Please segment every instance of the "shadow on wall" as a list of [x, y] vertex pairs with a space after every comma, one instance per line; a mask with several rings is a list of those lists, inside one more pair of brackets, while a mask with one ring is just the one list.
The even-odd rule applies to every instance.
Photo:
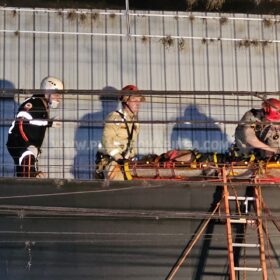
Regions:
[[[83, 116], [80, 120], [80, 124], [77, 128], [75, 134], [75, 146], [76, 154], [71, 172], [75, 179], [93, 179], [93, 172], [95, 168], [95, 156], [98, 149], [98, 146], [102, 139], [103, 127], [103, 123], [107, 115], [111, 112], [117, 109], [118, 101], [117, 97], [111, 96], [100, 96], [101, 107], [101, 111], [94, 113], [89, 113]], [[117, 91], [117, 89], [113, 87], [106, 87], [102, 89], [105, 92], [111, 92], [113, 93]]]
[[[18, 104], [15, 102], [13, 97], [0, 96], [0, 112], [1, 116], [0, 121], [0, 176], [14, 176], [14, 165], [13, 160], [9, 154], [7, 150], [6, 145], [8, 135], [8, 131], [11, 125], [17, 111]], [[9, 81], [5, 80], [0, 80], [0, 90], [11, 90], [16, 88], [13, 83]]]
[[[203, 113], [201, 113], [195, 105], [191, 104], [185, 109], [184, 116], [180, 117], [176, 119], [177, 124], [173, 128], [171, 136], [171, 145], [172, 149], [193, 149], [198, 150], [201, 152], [218, 152], [220, 153], [226, 151], [230, 145], [227, 135], [222, 131], [219, 125], [215, 124], [216, 120], [210, 118]], [[201, 121], [201, 123], [189, 123], [184, 122], [185, 120], [196, 121]]]

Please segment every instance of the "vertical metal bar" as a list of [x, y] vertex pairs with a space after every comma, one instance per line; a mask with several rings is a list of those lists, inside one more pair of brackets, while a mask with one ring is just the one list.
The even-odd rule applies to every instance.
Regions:
[[[105, 36], [105, 71], [106, 79], [105, 77], [106, 82], [106, 86], [109, 86], [108, 75], [108, 67], [109, 69], [108, 64], [108, 36]], [[108, 31], [108, 17], [109, 16], [105, 15], [105, 35]]]
[[[65, 166], [64, 165], [65, 149], [65, 145], [64, 141], [65, 137], [65, 124], [66, 123], [62, 122], [62, 142], [62, 178], [64, 178], [65, 174], [64, 170]], [[64, 70], [65, 66], [65, 46], [64, 35], [62, 35], [62, 72], [63, 82], [65, 79], [65, 72]], [[62, 120], [66, 119], [65, 118], [65, 96], [63, 93], [62, 98]], [[62, 17], [62, 30], [64, 33], [64, 26], [65, 22], [64, 21], [64, 17]]]
[[[151, 132], [151, 140], [152, 146], [151, 148], [150, 146], [152, 153], [155, 153], [154, 141], [152, 141], [156, 138], [154, 136], [153, 111], [153, 97], [151, 94], [150, 98], [151, 102], [150, 103], [151, 109], [150, 107], [151, 121], [151, 126], [150, 124]], [[152, 51], [151, 40], [149, 40], [149, 63], [150, 79], [149, 83], [150, 83], [149, 87], [151, 91], [153, 88], [153, 83], [152, 66]], [[150, 36], [151, 34], [151, 17], [148, 17], [148, 30]], [[150, 12], [151, 11], [147, 12], [150, 13]]]
[[[21, 70], [20, 64], [21, 58], [21, 36], [18, 36], [18, 79], [17, 86], [18, 90], [20, 88]], [[20, 30], [21, 17], [21, 13], [19, 11], [18, 13], [18, 30]], [[17, 97], [13, 99], [17, 99], [17, 103], [19, 104], [20, 100], [20, 96], [18, 92], [15, 96]], [[14, 115], [15, 115], [17, 111], [17, 107], [15, 105], [14, 110]], [[6, 29], [6, 24], [5, 27]]]
[[[91, 66], [91, 87], [92, 91], [94, 87], [93, 76], [94, 78], [93, 61], [94, 61], [93, 56], [94, 52], [93, 51], [93, 36], [91, 36], [90, 48], [91, 50], [90, 54]], [[97, 149], [97, 145], [94, 145], [94, 147], [96, 147], [92, 150], [90, 149], [89, 156], [89, 162], [94, 165], [94, 170], [95, 168], [95, 149]], [[90, 148], [93, 146], [92, 144], [91, 146], [91, 141], [93, 141], [94, 137], [94, 130], [92, 127], [89, 131], [88, 140], [89, 138]], [[90, 111], [92, 115], [94, 111], [94, 109], [93, 94], [91, 94], [90, 97]], [[89, 179], [92, 179], [93, 173], [93, 166], [90, 165], [90, 170]], [[91, 33], [93, 33], [93, 20], [91, 16]], [[94, 124], [91, 124], [91, 126], [94, 126]], [[89, 119], [92, 120], [92, 118]], [[80, 125], [82, 124], [77, 124]]]
[[[177, 50], [178, 54], [177, 58], [178, 70], [178, 83], [179, 91], [183, 90], [182, 89], [181, 72], [181, 52], [179, 44], [177, 44]], [[175, 123], [175, 127], [173, 129], [176, 127], [178, 127], [178, 131], [174, 130], [174, 133], [176, 133], [175, 139], [177, 139], [177, 141], [173, 141], [175, 140], [171, 137], [171, 141], [177, 142], [175, 146], [175, 143], [171, 143], [171, 149], [177, 149], [181, 148], [178, 145], [179, 139], [182, 139], [181, 134], [181, 129], [180, 129], [182, 125], [180, 124]], [[180, 94], [178, 99], [179, 103], [179, 115], [177, 110], [177, 116], [178, 114], [180, 119], [183, 117], [182, 116], [182, 97]], [[181, 35], [180, 34], [180, 29], [179, 22], [178, 18], [176, 22], [177, 30], [177, 36]], [[177, 18], [179, 16], [177, 10], [176, 14]], [[178, 43], [178, 40], [177, 41]]]
[[[138, 85], [138, 58], [137, 53], [138, 55], [137, 46], [137, 39], [138, 38], [134, 37], [134, 43], [135, 49], [134, 47], [135, 59], [135, 64], [134, 62], [135, 68], [135, 80], [137, 87]], [[138, 34], [136, 32], [136, 17], [134, 17], [134, 34]]]
[[[206, 49], [205, 54], [206, 52], [206, 67], [207, 71], [206, 69], [207, 81], [206, 79], [207, 83], [207, 90], [210, 91], [211, 87], [210, 73], [209, 68], [209, 47], [208, 40], [205, 45]], [[205, 37], [208, 38], [208, 25], [206, 20], [204, 25], [205, 27]], [[205, 12], [205, 16], [207, 16], [207, 12]], [[209, 109], [210, 111], [210, 107], [209, 105]]]
[[[236, 78], [235, 76], [236, 87], [235, 87], [238, 92], [239, 88], [239, 79], [238, 64], [237, 45], [238, 44], [234, 43], [234, 48], [235, 62], [234, 68], [235, 66], [235, 72]], [[240, 102], [239, 96], [237, 96], [237, 107], [236, 105], [237, 111], [237, 115], [239, 121], [240, 118], [240, 105], [239, 100]], [[233, 20], [234, 37], [235, 40], [236, 38], [236, 20]]]
[[[3, 38], [3, 51], [2, 55], [3, 55], [2, 59], [3, 63], [3, 78], [2, 89], [4, 89], [5, 73], [6, 64], [5, 62], [6, 52], [5, 54], [6, 48], [6, 34], [5, 32], [2, 34]], [[4, 117], [4, 112], [3, 107], [5, 107], [3, 103], [4, 103], [3, 98], [1, 101], [1, 105], [2, 118], [1, 118], [3, 121]], [[4, 9], [3, 13], [4, 13], [3, 19], [4, 17], [4, 30], [6, 30], [6, 12]], [[4, 174], [3, 175], [4, 170], [4, 164], [5, 164], [4, 160], [4, 156], [3, 155], [2, 158], [2, 167], [3, 165], [2, 172], [2, 177]], [[2, 154], [4, 155], [4, 143], [2, 143]], [[4, 135], [5, 130], [4, 125], [2, 128], [2, 132]]]
[[125, 1], [126, 7], [126, 33], [127, 37], [130, 37], [131, 32], [130, 31], [130, 22], [129, 7], [129, 0], [127, 0]]
[[[263, 73], [264, 87], [264, 91], [265, 93], [267, 89], [266, 72], [266, 65], [265, 52], [265, 48], [263, 44], [262, 45], [262, 53], [263, 67], [262, 66]], [[260, 39], [264, 40], [264, 24], [262, 20], [261, 23], [261, 34], [262, 38]]]
[[[120, 87], [121, 89], [124, 85], [123, 76], [124, 71], [123, 70], [123, 50], [122, 37], [121, 35], [119, 39], [120, 43], [120, 74], [119, 72], [120, 76]], [[118, 17], [120, 18], [120, 34], [122, 34], [122, 17]]]
[[[167, 88], [167, 76], [166, 72], [167, 68], [166, 57], [166, 49], [164, 45], [163, 47], [163, 65], [164, 83], [164, 89], [166, 92]], [[164, 100], [164, 106], [165, 116], [164, 117], [167, 122], [168, 119], [168, 108], [167, 106], [168, 102], [168, 98], [166, 94], [165, 93]], [[166, 125], [165, 128], [165, 140], [163, 145], [164, 145], [163, 149], [166, 150], [168, 150], [168, 146], [167, 146], [169, 141], [168, 136], [168, 125]], [[163, 36], [166, 36], [165, 31], [165, 18], [163, 15], [162, 20], [162, 30]], [[162, 14], [164, 14], [164, 11], [162, 11]]]
[[[84, 163], [82, 159], [81, 162], [78, 162], [77, 167], [78, 171], [77, 169], [77, 177], [78, 179], [82, 178], [84, 170], [83, 169], [87, 167], [83, 165], [85, 164]], [[76, 118], [77, 116], [76, 123], [78, 127], [79, 123], [78, 125], [79, 116], [79, 109], [80, 111], [79, 104], [79, 95], [80, 94], [76, 93], [76, 103], [77, 113]], [[82, 126], [84, 125], [83, 123]]]
[[[280, 89], [280, 75], [279, 66], [280, 68], [279, 61], [279, 49], [278, 44], [274, 44], [277, 46], [275, 46], [276, 50], [276, 61], [277, 65], [276, 69], [277, 73], [278, 87], [278, 89], [275, 89], [279, 91]], [[275, 31], [275, 40], [278, 40], [278, 25], [276, 24], [274, 25]], [[275, 14], [275, 20], [277, 19]]]
[[[255, 200], [256, 208], [258, 223], [259, 245], [260, 244], [259, 250], [260, 254], [260, 262], [262, 269], [262, 278], [263, 280], [267, 280], [268, 279], [266, 261], [265, 251], [264, 238], [263, 232], [262, 213], [262, 205], [261, 188], [260, 186], [256, 186], [254, 187], [255, 195]], [[257, 183], [257, 179], [255, 179], [255, 183]]]
[[33, 74], [32, 72], [33, 79], [32, 86], [34, 90], [35, 88], [36, 72], [36, 33], [35, 35], [36, 28], [36, 24], [35, 11], [33, 7], [33, 32], [34, 30], [32, 41], [33, 39], [33, 63], [32, 61], [33, 65]]
[[[47, 68], [47, 75], [50, 75], [50, 43], [50, 35], [48, 32], [47, 37], [48, 42], [47, 45], [48, 49], [47, 50], [48, 57]], [[48, 150], [47, 157], [47, 172], [49, 178], [50, 170], [50, 150]], [[50, 13], [47, 13], [47, 23], [48, 29], [46, 30], [50, 31]], [[47, 145], [49, 148], [50, 138], [50, 133], [47, 133], [48, 137]], [[44, 77], [40, 77], [41, 79]]]
[[[224, 58], [223, 47], [223, 43], [221, 39], [220, 44], [220, 48], [221, 64], [221, 69], [222, 85], [222, 89], [224, 92], [225, 88], [225, 83], [224, 78], [225, 80], [224, 67]], [[224, 122], [223, 127], [224, 129], [223, 133], [220, 133], [220, 137], [221, 143], [224, 143], [223, 147], [222, 145], [219, 152], [224, 153], [227, 148], [228, 144], [226, 134], [227, 136], [227, 126]], [[226, 107], [225, 100], [225, 96], [223, 93], [222, 98], [223, 107], [222, 105], [223, 115], [223, 120], [226, 121]], [[223, 35], [222, 30], [222, 25], [220, 22], [220, 38], [222, 38]], [[226, 142], [226, 146], [225, 144]]]
[[[210, 75], [209, 66], [209, 51], [208, 40], [205, 45], [206, 49], [206, 66], [207, 72], [206, 70], [207, 76], [207, 89], [210, 93], [211, 85]], [[212, 119], [211, 112], [211, 97], [212, 96], [208, 95], [207, 104], [208, 102], [208, 118], [211, 119]], [[207, 141], [211, 141], [211, 139], [209, 139], [210, 135], [209, 130], [209, 126], [212, 126], [208, 124], [206, 124], [202, 125], [206, 127], [205, 132], [206, 139]], [[205, 21], [205, 37], [208, 38], [208, 28], [207, 21]], [[207, 153], [211, 151], [210, 145], [208, 145], [207, 149]], [[207, 16], [207, 12], [205, 12], [205, 16]]]
[[[79, 35], [76, 35], [76, 88], [79, 89]], [[78, 164], [78, 178], [81, 178], [86, 171], [85, 169], [87, 168], [86, 162], [85, 162], [82, 160], [81, 164]], [[80, 109], [79, 106], [79, 95], [77, 91], [76, 96], [76, 106], [77, 110], [76, 117], [76, 125], [78, 125]], [[77, 18], [76, 20], [76, 28], [77, 34], [79, 31], [79, 23]]]
[[235, 280], [234, 259], [233, 251], [232, 238], [232, 231], [230, 217], [230, 213], [229, 200], [228, 198], [229, 194], [227, 184], [226, 169], [227, 168], [223, 167], [222, 171], [224, 187], [224, 201], [226, 217], [226, 228], [227, 236], [228, 254], [229, 268], [230, 276], [230, 280]]
[[[196, 85], [195, 64], [195, 53], [196, 53], [194, 49], [194, 38], [193, 40], [194, 34], [194, 20], [189, 19], [191, 27], [191, 38], [192, 36], [191, 43], [191, 50], [192, 62], [193, 80], [193, 90], [195, 93], [196, 89]], [[192, 123], [191, 125], [191, 140], [193, 144], [194, 140], [194, 131]], [[195, 106], [196, 104], [196, 97], [194, 94], [193, 98], [193, 102]], [[193, 108], [191, 111], [191, 120], [193, 120]]]
[[[249, 64], [249, 80], [250, 84], [249, 91], [252, 91], [253, 86], [252, 83], [252, 65], [251, 50], [251, 46], [249, 46], [248, 48], [249, 56], [248, 54]], [[250, 33], [250, 21], [247, 21], [247, 34], [248, 38], [251, 38]], [[253, 96], [251, 96], [251, 105], [249, 106], [253, 107]], [[248, 13], [247, 16], [248, 17], [249, 17]]]
[[[89, 168], [90, 172], [89, 175], [89, 179], [94, 179], [93, 176], [93, 167], [95, 171], [95, 155], [97, 151], [98, 148], [97, 143], [94, 143], [92, 142], [94, 138], [94, 129], [95, 125], [94, 124], [90, 124], [91, 128], [89, 129], [88, 136], [90, 148], [89, 157]], [[90, 96], [90, 106], [91, 114], [93, 114], [94, 110], [94, 101], [92, 93]], [[90, 116], [89, 120], [91, 121], [92, 119]], [[91, 148], [94, 147], [93, 149]]]

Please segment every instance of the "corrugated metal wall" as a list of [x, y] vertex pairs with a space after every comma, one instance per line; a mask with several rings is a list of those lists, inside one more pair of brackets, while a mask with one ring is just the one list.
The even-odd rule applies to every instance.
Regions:
[[[267, 91], [278, 92], [280, 87], [279, 56], [280, 17], [220, 14], [159, 12], [133, 12], [127, 17], [124, 11], [96, 11], [36, 10], [0, 8], [0, 88], [11, 88], [38, 89], [42, 78], [48, 75], [57, 76], [64, 81], [66, 89], [77, 89], [77, 95], [65, 95], [63, 107], [59, 110], [53, 111], [52, 115], [67, 120], [61, 129], [50, 129], [46, 139], [41, 160], [41, 168], [49, 173], [50, 177], [79, 178], [91, 178], [90, 171], [93, 167], [96, 148], [102, 134], [102, 125], [93, 125], [89, 122], [77, 123], [81, 120], [86, 121], [101, 119], [117, 105], [105, 102], [93, 95], [78, 95], [78, 89], [103, 89], [110, 88], [120, 89], [124, 84], [132, 83], [144, 90], [182, 91], [189, 90], [195, 93], [190, 97], [168, 97], [167, 95], [147, 98], [147, 102], [142, 107], [139, 119], [153, 121], [158, 120], [175, 122], [167, 124], [143, 124], [139, 142], [139, 153], [161, 153], [174, 147], [185, 148], [199, 148], [206, 151], [214, 150], [222, 151], [233, 141], [234, 125], [214, 124], [220, 120], [238, 120], [244, 112], [253, 106], [260, 106], [259, 99], [248, 96], [243, 97], [219, 95], [213, 96], [196, 96], [195, 91]], [[1, 100], [1, 175], [12, 175], [12, 162], [6, 152], [5, 146], [8, 119], [12, 119], [17, 107], [17, 102], [23, 100], [22, 95], [19, 100]], [[212, 121], [211, 125], [204, 124], [200, 126], [176, 124], [176, 120], [195, 119]]]

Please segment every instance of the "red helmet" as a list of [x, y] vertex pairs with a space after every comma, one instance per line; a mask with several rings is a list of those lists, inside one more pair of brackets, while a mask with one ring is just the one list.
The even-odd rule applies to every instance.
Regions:
[[[121, 91], [138, 91], [138, 90], [137, 86], [133, 85], [127, 85], [121, 89], [123, 90]], [[141, 95], [137, 96], [139, 95], [123, 95], [121, 96], [120, 97], [120, 101], [125, 103], [132, 97], [130, 96], [135, 96], [139, 97]], [[145, 101], [145, 97], [143, 96], [141, 96], [141, 101]]]
[[126, 85], [126, 86], [122, 88], [122, 90], [137, 91], [138, 91], [138, 88], [134, 85]]
[[269, 98], [263, 102], [262, 106], [264, 109], [266, 113], [266, 119], [269, 121], [280, 121], [280, 100], [273, 98]]

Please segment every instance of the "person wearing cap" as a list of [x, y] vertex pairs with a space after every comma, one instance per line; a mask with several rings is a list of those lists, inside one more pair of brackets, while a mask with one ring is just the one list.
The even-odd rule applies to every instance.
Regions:
[[63, 83], [57, 78], [49, 76], [42, 79], [40, 88], [41, 90], [40, 94], [35, 94], [31, 97], [27, 99], [20, 105], [14, 121], [11, 126], [8, 133], [7, 148], [14, 161], [16, 169], [16, 176], [21, 177], [46, 177], [43, 172], [38, 171], [37, 164], [37, 160], [45, 135], [47, 127], [60, 127], [62, 123], [50, 119], [49, 114], [50, 108], [57, 108], [61, 100], [61, 96], [58, 91], [64, 88]]
[[280, 150], [280, 126], [273, 122], [280, 122], [280, 101], [274, 98], [270, 98], [262, 102], [262, 109], [252, 109], [245, 113], [236, 129], [235, 134], [235, 140], [238, 154], [248, 158], [253, 155], [257, 158], [261, 159], [270, 157], [274, 155], [279, 154]]
[[124, 162], [131, 160], [136, 156], [136, 142], [138, 137], [139, 131], [138, 114], [141, 102], [145, 100], [144, 96], [137, 95], [138, 88], [134, 85], [128, 85], [121, 89], [128, 92], [121, 96], [120, 95], [121, 108], [120, 110], [114, 111], [109, 114], [106, 119], [102, 137], [102, 146], [101, 151], [98, 152], [101, 160], [97, 160], [96, 173], [96, 178], [105, 178], [111, 180], [128, 180], [124, 171]]

